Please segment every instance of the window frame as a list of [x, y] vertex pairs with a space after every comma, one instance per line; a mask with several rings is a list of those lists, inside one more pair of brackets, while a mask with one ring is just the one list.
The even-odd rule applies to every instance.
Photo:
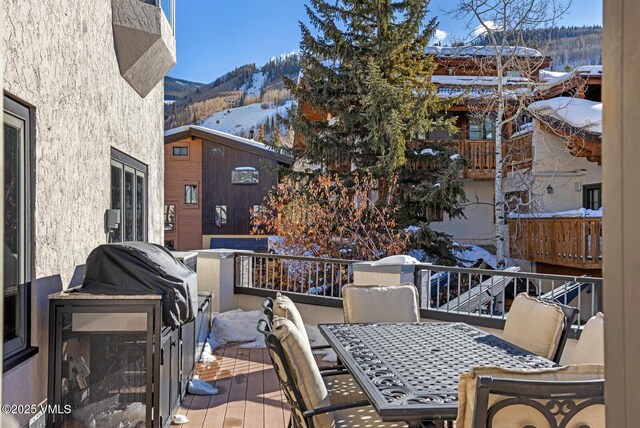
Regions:
[[[231, 172], [231, 183], [239, 185], [256, 185], [260, 183], [260, 177], [259, 170], [254, 167], [235, 167]], [[238, 177], [248, 173], [252, 173], [252, 176], [255, 177], [255, 181], [242, 181], [238, 179]], [[247, 168], [254, 168], [252, 169], [245, 169]]]
[[[192, 183], [188, 184], [184, 184], [184, 204], [187, 206], [194, 207], [199, 205], [199, 198], [198, 189], [199, 185], [197, 184]], [[194, 187], [195, 189], [195, 202], [190, 202], [187, 198], [187, 188], [190, 187]]]
[[[110, 242], [133, 242], [137, 241], [144, 242], [148, 242], [148, 188], [149, 184], [148, 173], [148, 166], [136, 159], [112, 147], [111, 149], [110, 168], [115, 167], [120, 169], [121, 184], [120, 195], [121, 208], [120, 211], [120, 241], [114, 240]], [[133, 209], [133, 221], [132, 240], [126, 240], [125, 228], [127, 216], [126, 213], [126, 173], [132, 173], [134, 185], [132, 205]], [[139, 177], [143, 177], [143, 202], [142, 206], [143, 214], [142, 220], [144, 224], [142, 240], [137, 240], [138, 228], [137, 221], [138, 195], [137, 193]], [[113, 207], [113, 200], [110, 195], [110, 202], [109, 206]], [[110, 176], [110, 191], [112, 185]]]
[[[164, 207], [164, 232], [167, 233], [172, 233], [176, 232], [177, 214], [177, 204], [174, 202], [165, 202]], [[168, 207], [170, 207], [172, 206], [174, 207], [173, 216], [173, 221], [172, 223], [168, 223], [167, 220], [169, 212], [168, 211]], [[167, 230], [167, 224], [171, 224], [174, 226], [171, 230]]]
[[3, 373], [38, 353], [38, 348], [31, 346], [31, 284], [33, 276], [32, 268], [33, 256], [33, 182], [35, 163], [33, 159], [34, 147], [34, 109], [3, 93], [3, 133], [5, 123], [15, 127], [17, 122], [22, 131], [21, 144], [18, 161], [20, 165], [18, 191], [19, 195], [18, 212], [21, 222], [18, 232], [18, 257], [23, 259], [18, 261], [18, 277], [16, 287], [16, 292], [19, 296], [18, 301], [19, 318], [18, 337], [3, 343]]
[[595, 183], [591, 184], [583, 184], [582, 187], [583, 202], [582, 206], [586, 209], [594, 210], [595, 208], [588, 207], [590, 201], [590, 197], [591, 192], [595, 191], [599, 191], [599, 207], [595, 209], [596, 210], [602, 207], [602, 183]]
[[[172, 149], [172, 156], [179, 157], [188, 157], [189, 155], [189, 147], [187, 146], [173, 146]], [[177, 149], [180, 151], [184, 150], [184, 153], [176, 153], [176, 149]]]
[[[215, 226], [220, 227], [224, 226], [224, 225], [228, 224], [228, 206], [225, 204], [218, 204], [214, 205], [214, 222]], [[224, 212], [224, 220], [222, 217], [222, 212]]]

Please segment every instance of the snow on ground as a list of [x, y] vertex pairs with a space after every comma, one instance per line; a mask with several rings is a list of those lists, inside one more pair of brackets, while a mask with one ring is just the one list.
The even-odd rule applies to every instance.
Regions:
[[566, 217], [570, 218], [585, 217], [600, 218], [603, 214], [603, 209], [594, 210], [582, 208], [576, 210], [572, 210], [550, 213], [544, 212], [530, 213], [524, 214], [512, 213], [508, 214], [508, 218], [549, 218]]
[[264, 86], [266, 79], [267, 75], [262, 72], [257, 72], [252, 75], [252, 80], [250, 83], [243, 85], [240, 89], [245, 91], [246, 95], [259, 96]]
[[[454, 252], [455, 257], [462, 261], [462, 264], [467, 267], [470, 267], [474, 265], [481, 259], [489, 266], [494, 269], [497, 269], [497, 261], [495, 255], [481, 247], [474, 245], [465, 245], [463, 246], [457, 246]], [[505, 257], [505, 267], [512, 267], [517, 265], [511, 258]]]
[[287, 116], [287, 109], [293, 107], [294, 101], [287, 101], [283, 106], [270, 106], [266, 109], [262, 108], [261, 104], [257, 103], [226, 110], [216, 113], [200, 122], [199, 125], [216, 130], [231, 134], [238, 135], [242, 133], [247, 137], [250, 130], [257, 131], [260, 125], [275, 115]]
[[529, 105], [528, 109], [539, 114], [553, 117], [562, 121], [574, 127], [579, 128], [592, 133], [602, 134], [602, 103], [583, 99], [568, 97], [558, 97], [552, 99], [537, 101]]

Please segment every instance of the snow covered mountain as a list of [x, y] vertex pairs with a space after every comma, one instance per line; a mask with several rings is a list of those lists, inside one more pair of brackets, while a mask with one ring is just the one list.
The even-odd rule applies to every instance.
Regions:
[[[165, 78], [165, 130], [188, 124], [198, 124], [234, 134], [247, 136], [251, 128], [255, 131], [261, 128], [269, 135], [275, 128], [273, 118], [277, 115], [286, 115], [286, 108], [292, 105], [292, 96], [284, 86], [284, 77], [296, 80], [300, 70], [300, 60], [298, 54], [290, 53], [273, 58], [261, 67], [251, 64], [240, 66], [207, 84], [186, 85], [188, 81], [172, 78]], [[189, 87], [188, 91], [180, 91], [185, 87]]]

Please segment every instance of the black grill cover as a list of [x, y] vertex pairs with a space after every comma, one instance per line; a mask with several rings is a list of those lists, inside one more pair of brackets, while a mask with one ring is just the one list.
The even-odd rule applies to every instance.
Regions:
[[156, 294], [162, 296], [163, 320], [165, 326], [175, 327], [193, 320], [197, 313], [197, 278], [196, 273], [176, 259], [169, 251], [159, 245], [142, 242], [126, 242], [100, 245], [91, 252], [87, 260], [83, 285], [81, 291], [86, 293], [106, 295], [137, 295]]

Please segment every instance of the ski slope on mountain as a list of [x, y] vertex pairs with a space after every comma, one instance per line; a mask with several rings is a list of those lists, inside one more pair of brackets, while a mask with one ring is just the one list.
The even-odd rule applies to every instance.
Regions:
[[291, 100], [284, 103], [284, 105], [276, 106], [271, 105], [266, 109], [259, 103], [252, 104], [245, 106], [229, 109], [216, 113], [200, 122], [199, 125], [209, 128], [235, 135], [243, 135], [247, 136], [250, 130], [257, 131], [262, 124], [266, 121], [277, 115], [287, 117], [287, 110], [295, 103]]

